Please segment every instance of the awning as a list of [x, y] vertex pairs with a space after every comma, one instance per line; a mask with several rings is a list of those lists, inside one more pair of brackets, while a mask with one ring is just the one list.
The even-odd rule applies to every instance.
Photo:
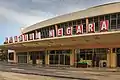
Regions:
[[68, 47], [79, 48], [105, 48], [120, 47], [120, 31], [114, 31], [112, 32], [107, 32], [95, 33], [83, 34], [68, 36], [58, 37], [50, 38], [46, 38], [38, 40], [31, 41], [25, 42], [14, 43], [8, 44], [0, 45], [0, 49], [11, 49], [15, 50], [20, 49], [24, 49], [39, 48], [43, 49], [44, 47], [44, 49], [51, 48], [66, 47], [70, 48]]

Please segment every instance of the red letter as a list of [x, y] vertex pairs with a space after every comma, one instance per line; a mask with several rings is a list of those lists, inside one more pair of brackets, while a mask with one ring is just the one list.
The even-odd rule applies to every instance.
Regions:
[[72, 35], [72, 27], [67, 27], [66, 32], [67, 35]]
[[94, 32], [95, 32], [95, 23], [91, 23], [93, 24], [88, 24], [88, 31], [89, 33]]
[[100, 24], [100, 31], [108, 31], [109, 25], [109, 21], [107, 20], [103, 21], [101, 21]]
[[80, 25], [76, 26], [76, 34], [82, 34], [83, 32], [83, 25]]

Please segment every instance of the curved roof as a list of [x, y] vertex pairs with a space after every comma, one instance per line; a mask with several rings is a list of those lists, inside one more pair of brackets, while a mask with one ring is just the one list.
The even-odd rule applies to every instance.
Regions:
[[63, 15], [49, 19], [38, 23], [32, 25], [28, 27], [24, 28], [22, 32], [25, 33], [29, 32], [36, 29], [52, 25], [65, 22], [73, 20], [80, 19], [88, 17], [96, 16], [106, 14], [118, 12], [120, 12], [120, 2], [115, 2], [117, 3], [111, 3], [97, 6], [89, 8], [84, 10], [71, 13]]

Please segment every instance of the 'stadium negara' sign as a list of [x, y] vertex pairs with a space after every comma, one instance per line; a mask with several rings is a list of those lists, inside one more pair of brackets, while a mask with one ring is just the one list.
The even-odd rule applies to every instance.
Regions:
[[[41, 39], [41, 32], [39, 31], [40, 32], [36, 31], [33, 33], [27, 34], [23, 34], [19, 36], [9, 37], [11, 38], [6, 37], [5, 40], [5, 44], [10, 43], [24, 42], [25, 41], [34, 40]], [[58, 28], [56, 24], [55, 26], [55, 29], [53, 29], [49, 30], [49, 38], [56, 37], [62, 37], [65, 30], [65, 35], [63, 36], [72, 36], [73, 32], [72, 34], [73, 30], [73, 26], [69, 26], [65, 28], [67, 29], [63, 30], [63, 28]], [[102, 32], [108, 31], [109, 27], [109, 21], [107, 20], [103, 20], [105, 21], [100, 21], [100, 29], [99, 27], [101, 33]], [[87, 27], [86, 25], [86, 33], [95, 33], [95, 26], [96, 28], [95, 23], [90, 23], [90, 25], [89, 23]], [[76, 35], [83, 34], [83, 25], [82, 24], [74, 26], [76, 27]]]

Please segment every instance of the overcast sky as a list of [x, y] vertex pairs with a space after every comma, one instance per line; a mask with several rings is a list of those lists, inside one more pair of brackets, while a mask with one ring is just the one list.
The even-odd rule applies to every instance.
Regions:
[[26, 27], [37, 22], [39, 22], [56, 16], [61, 15], [68, 13], [77, 11], [81, 10], [94, 6], [107, 3], [115, 2], [119, 2], [120, 0], [0, 0], [0, 44], [3, 44], [5, 37], [15, 36], [16, 35], [20, 35], [20, 28], [22, 27]]

